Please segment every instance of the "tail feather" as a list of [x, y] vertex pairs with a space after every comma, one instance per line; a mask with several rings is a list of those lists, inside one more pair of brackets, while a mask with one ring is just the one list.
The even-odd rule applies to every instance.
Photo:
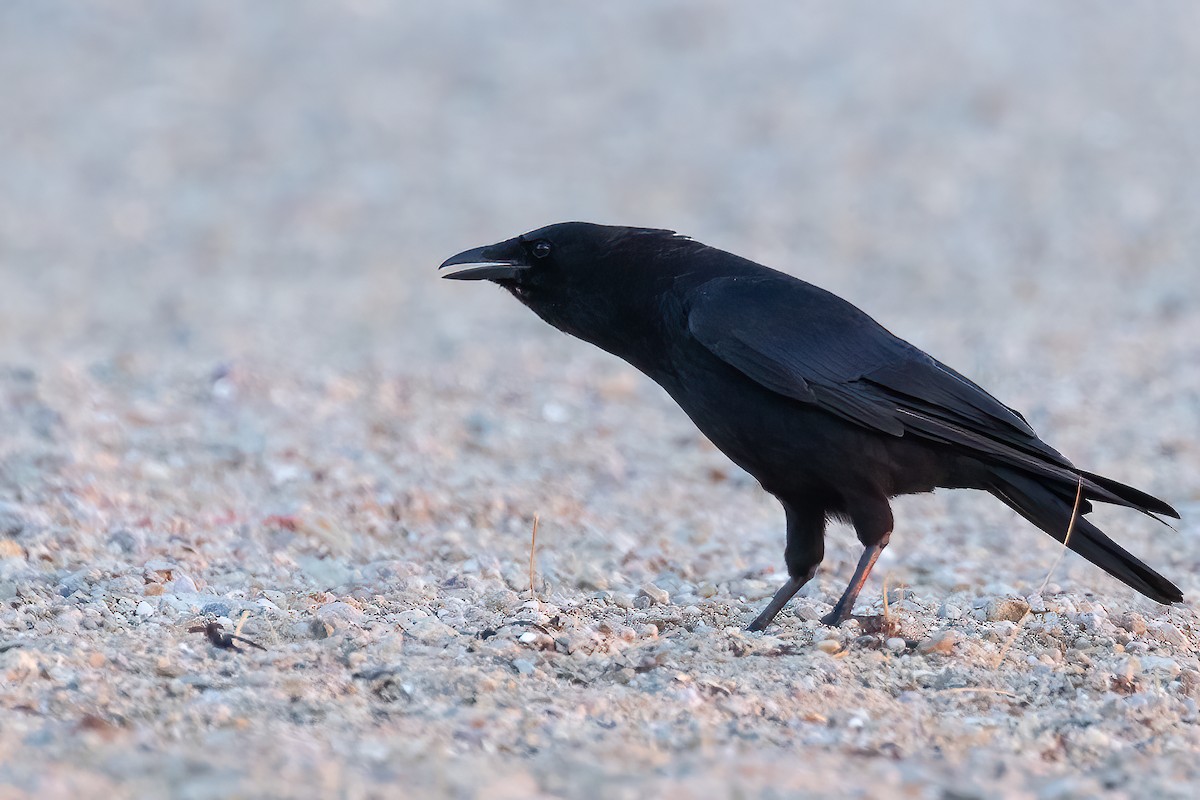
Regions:
[[1017, 471], [1050, 482], [1060, 494], [1074, 498], [1077, 481], [1082, 477], [1085, 499], [1128, 507], [1153, 516], [1159, 514], [1178, 519], [1179, 513], [1168, 504], [1146, 493], [1103, 476], [1077, 469], [1062, 456], [1037, 439], [1020, 442], [998, 439], [988, 433], [925, 413], [907, 410], [903, 426], [921, 437], [945, 444], [957, 450], [968, 449], [974, 452], [980, 460], [999, 470]]
[[[1183, 594], [1175, 585], [1118, 545], [1099, 529], [1081, 515], [1077, 518], [1066, 546], [1114, 577], [1153, 600], [1166, 604], [1182, 601]], [[1038, 481], [1035, 477], [1005, 468], [993, 468], [989, 491], [1023, 517], [1059, 541], [1064, 541], [1071, 522], [1073, 503]], [[1108, 479], [1101, 479], [1109, 484], [1106, 488], [1116, 494], [1121, 494], [1113, 488], [1138, 492]], [[1173, 514], [1174, 510], [1160, 501], [1154, 501], [1167, 511], [1143, 507], [1139, 510]], [[1088, 475], [1094, 481], [1097, 476]]]
[[1165, 502], [1143, 491], [1097, 474], [1080, 470], [1080, 474], [1084, 479], [1101, 487], [1110, 493], [1118, 497], [1130, 506], [1145, 513], [1159, 514], [1180, 520], [1180, 514], [1175, 509]]

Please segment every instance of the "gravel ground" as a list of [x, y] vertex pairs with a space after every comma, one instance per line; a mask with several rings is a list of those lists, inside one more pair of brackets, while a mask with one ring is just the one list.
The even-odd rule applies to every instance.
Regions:
[[[955, 797], [1195, 796], [1200, 778], [1200, 621], [1192, 604], [1200, 591], [1200, 14], [1194, 4], [897, 4], [718, 3], [420, 3], [24, 2], [0, 5], [0, 479], [0, 797]], [[1184, 512], [1177, 534], [1133, 513], [1098, 510], [1096, 520], [1182, 586], [1190, 601], [1172, 609], [1148, 602], [1071, 554], [1053, 570], [1060, 548], [987, 496], [963, 492], [899, 500], [896, 533], [858, 607], [880, 613], [886, 585], [890, 630], [828, 629], [815, 621], [841, 590], [859, 554], [850, 530], [834, 528], [823, 572], [765, 636], [741, 631], [782, 579], [783, 515], [775, 502], [702, 439], [659, 389], [615, 359], [557, 334], [495, 288], [438, 281], [433, 267], [453, 252], [566, 218], [668, 227], [794, 273], [852, 299], [897, 332], [988, 386], [1079, 464], [1153, 491]], [[187, 628], [213, 620], [267, 649], [221, 650]], [[533, 518], [539, 517], [534, 598], [528, 564]]]

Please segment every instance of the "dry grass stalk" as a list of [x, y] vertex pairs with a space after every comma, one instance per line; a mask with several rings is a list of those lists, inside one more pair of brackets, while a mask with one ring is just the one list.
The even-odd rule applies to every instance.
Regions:
[[[1063, 542], [1063, 546], [1056, 560], [1049, 570], [1038, 591], [1039, 596], [1045, 591], [1053, 574], [1067, 551], [1070, 538], [1074, 529], [1082, 499], [1082, 477], [1079, 477], [1076, 496], [1068, 527]], [[1025, 621], [1031, 612], [1028, 607], [1022, 616], [1018, 621], [1015, 628], [1004, 644], [993, 663], [993, 669], [999, 667], [1021, 630]]]
[[530, 595], [532, 600], [538, 601], [535, 589], [535, 567], [536, 537], [539, 521], [539, 515], [535, 514], [532, 525], [530, 555], [529, 560], [529, 575]]
[[952, 687], [954, 688], [942, 689], [938, 693], [983, 693], [1000, 695], [1024, 702], [1024, 698], [1011, 692], [983, 687]]

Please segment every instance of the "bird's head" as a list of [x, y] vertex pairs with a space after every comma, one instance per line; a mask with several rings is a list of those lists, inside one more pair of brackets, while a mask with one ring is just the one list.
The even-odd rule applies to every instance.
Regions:
[[464, 251], [445, 261], [440, 268], [450, 270], [442, 276], [453, 280], [487, 280], [502, 286], [554, 327], [595, 342], [596, 330], [611, 321], [613, 313], [620, 312], [626, 320], [631, 316], [627, 305], [631, 298], [651, 298], [660, 282], [670, 279], [678, 248], [698, 244], [667, 230], [600, 225], [581, 222], [568, 222], [547, 226], [499, 243]]

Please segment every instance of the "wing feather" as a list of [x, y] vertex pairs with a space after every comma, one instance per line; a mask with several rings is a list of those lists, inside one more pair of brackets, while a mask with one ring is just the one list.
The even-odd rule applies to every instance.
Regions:
[[801, 402], [812, 403], [844, 419], [892, 436], [916, 435], [936, 441], [977, 448], [982, 440], [990, 442], [986, 450], [1020, 451], [1019, 461], [1045, 461], [1070, 470], [1070, 462], [1038, 438], [1024, 418], [963, 376], [895, 336], [852, 305], [827, 292], [785, 275], [762, 277], [721, 277], [701, 285], [691, 295], [687, 321], [692, 335], [711, 352], [768, 389]]
[[1075, 482], [1082, 480], [1087, 497], [1178, 518], [1178, 513], [1164, 502], [1112, 480], [1079, 470], [1036, 435], [1024, 418], [966, 378], [888, 331], [860, 310], [835, 295], [788, 276], [776, 273], [765, 276], [728, 276], [711, 280], [694, 289], [689, 297], [688, 326], [693, 336], [709, 351], [767, 389], [800, 402], [813, 404], [849, 422], [895, 437], [912, 436], [974, 454], [981, 459], [1014, 467], [1051, 478], [1073, 498]]

